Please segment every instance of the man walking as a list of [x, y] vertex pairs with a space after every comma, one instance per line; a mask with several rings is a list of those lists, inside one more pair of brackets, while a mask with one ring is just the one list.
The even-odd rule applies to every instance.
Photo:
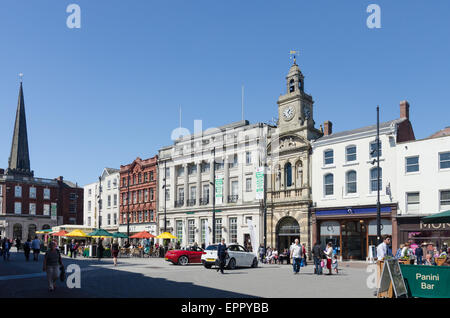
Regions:
[[219, 271], [219, 269], [221, 273], [224, 274], [224, 269], [226, 260], [227, 252], [227, 247], [225, 243], [225, 239], [223, 237], [221, 241], [222, 242], [218, 245], [218, 249], [217, 252], [219, 263], [219, 268], [216, 270]]
[[262, 263], [264, 262], [264, 258], [265, 252], [263, 244], [260, 244], [259, 250], [258, 250], [260, 258], [260, 262]]
[[291, 251], [290, 255], [292, 260], [294, 274], [298, 274], [300, 270], [300, 264], [302, 256], [302, 247], [299, 243], [299, 239], [295, 239], [295, 241], [293, 245], [291, 247]]
[[9, 262], [10, 254], [11, 242], [5, 236], [3, 243], [2, 242], [3, 256], [4, 260], [8, 260]]
[[32, 260], [37, 261], [38, 261], [38, 257], [40, 252], [40, 241], [36, 235], [35, 238], [32, 242], [32, 246], [34, 259]]
[[415, 255], [417, 258], [417, 265], [422, 265], [423, 263], [423, 250], [421, 246], [420, 245], [416, 247], [415, 251]]
[[315, 270], [315, 274], [320, 275], [322, 275], [322, 269], [321, 262], [324, 254], [321, 248], [319, 240], [318, 242], [317, 240], [313, 247], [312, 253], [314, 262]]

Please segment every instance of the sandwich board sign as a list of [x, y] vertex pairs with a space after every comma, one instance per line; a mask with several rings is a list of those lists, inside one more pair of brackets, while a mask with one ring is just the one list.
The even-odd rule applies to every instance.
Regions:
[[408, 293], [401, 270], [399, 264], [398, 259], [388, 259], [384, 261], [384, 265], [380, 280], [380, 286], [378, 290], [378, 294], [388, 292], [389, 288], [391, 284], [396, 298], [403, 297], [401, 298], [408, 297]]

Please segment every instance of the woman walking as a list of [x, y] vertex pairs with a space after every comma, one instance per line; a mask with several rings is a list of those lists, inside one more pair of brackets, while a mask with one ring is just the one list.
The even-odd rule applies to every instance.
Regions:
[[112, 250], [112, 255], [114, 263], [114, 266], [117, 266], [117, 259], [119, 252], [119, 246], [117, 242], [117, 239], [115, 239], [112, 245], [111, 252]]
[[61, 257], [60, 252], [56, 248], [56, 244], [53, 242], [49, 242], [49, 249], [46, 253], [44, 259], [43, 265], [43, 269], [47, 274], [48, 283], [50, 292], [55, 290], [55, 283], [59, 277], [59, 267], [64, 268]]
[[332, 275], [332, 258], [333, 250], [331, 242], [327, 244], [327, 247], [325, 253], [327, 259], [326, 260], [326, 266], [329, 271], [330, 272], [326, 275]]
[[29, 258], [31, 249], [31, 240], [29, 237], [28, 239], [24, 244], [23, 248], [24, 250], [24, 254], [27, 262], [28, 260], [29, 262]]

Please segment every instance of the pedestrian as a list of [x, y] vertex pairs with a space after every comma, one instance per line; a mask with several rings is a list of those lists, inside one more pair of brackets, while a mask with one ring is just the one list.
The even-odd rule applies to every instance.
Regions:
[[3, 256], [4, 260], [8, 260], [9, 261], [10, 256], [10, 252], [11, 244], [10, 240], [5, 237], [2, 244], [3, 254]]
[[329, 271], [329, 273], [325, 275], [332, 275], [332, 257], [333, 251], [332, 244], [333, 243], [329, 242], [325, 251], [326, 258], [326, 266]]
[[389, 235], [383, 235], [382, 238], [383, 242], [378, 245], [377, 248], [377, 258], [378, 260], [382, 260], [387, 256], [389, 255], [388, 246], [390, 244], [391, 240]]
[[258, 250], [258, 251], [260, 258], [260, 262], [262, 263], [264, 262], [264, 258], [265, 252], [263, 244], [260, 244], [260, 246]]
[[417, 265], [422, 265], [423, 261], [423, 250], [421, 246], [419, 246], [421, 245], [417, 246], [415, 250], [415, 254], [417, 259]]
[[402, 257], [401, 255], [402, 253], [403, 247], [404, 249], [404, 244], [400, 244], [400, 246], [395, 255], [395, 258], [398, 259]]
[[312, 252], [315, 269], [314, 268], [314, 273], [318, 275], [322, 275], [322, 270], [321, 263], [323, 255], [323, 252], [321, 248], [319, 240], [318, 242], [317, 240], [315, 244], [314, 244]]
[[117, 239], [115, 239], [113, 243], [111, 248], [113, 260], [114, 262], [114, 266], [117, 266], [117, 259], [119, 252], [119, 245], [117, 241]]
[[332, 269], [334, 269], [335, 273], [338, 274], [338, 263], [337, 254], [334, 254], [332, 262]]
[[25, 258], [26, 258], [26, 261], [29, 261], [29, 257], [31, 249], [31, 240], [29, 237], [26, 242], [25, 242], [23, 246]]
[[103, 246], [103, 240], [101, 237], [98, 242], [97, 253], [98, 260], [101, 261], [101, 259], [103, 256], [104, 247]]
[[32, 246], [33, 254], [34, 258], [33, 259], [34, 261], [38, 261], [38, 257], [40, 252], [40, 248], [41, 246], [40, 241], [36, 235], [35, 238], [32, 242]]
[[304, 242], [302, 245], [302, 254], [303, 252], [302, 264], [303, 266], [307, 266], [306, 257], [306, 246]]
[[63, 271], [64, 267], [60, 252], [56, 248], [56, 244], [53, 242], [49, 242], [49, 250], [46, 252], [43, 263], [43, 269], [47, 274], [48, 283], [48, 287], [50, 292], [55, 290], [55, 284], [59, 277], [59, 273], [60, 267]]
[[217, 250], [217, 254], [219, 263], [219, 268], [216, 270], [219, 271], [219, 269], [221, 273], [224, 274], [224, 269], [227, 256], [227, 247], [225, 243], [225, 239], [223, 238], [222, 237], [221, 242], [218, 246]]
[[302, 247], [299, 243], [299, 240], [297, 239], [296, 238], [293, 245], [291, 245], [291, 251], [290, 256], [292, 260], [294, 274], [298, 274], [300, 270], [300, 264], [302, 256]]
[[21, 247], [21, 241], [19, 237], [16, 239], [16, 245], [17, 251], [18, 253]]

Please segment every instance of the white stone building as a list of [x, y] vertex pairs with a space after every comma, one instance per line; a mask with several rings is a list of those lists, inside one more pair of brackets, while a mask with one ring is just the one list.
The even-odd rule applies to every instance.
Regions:
[[[89, 227], [98, 228], [100, 227], [108, 231], [117, 231], [119, 226], [119, 183], [120, 175], [118, 169], [106, 168], [103, 171], [99, 181], [89, 184], [84, 186], [84, 225]], [[99, 196], [100, 182], [102, 191], [100, 193], [100, 198]]]
[[450, 135], [444, 135], [440, 136], [400, 143], [396, 146], [397, 156], [397, 163], [396, 167], [398, 210], [397, 214], [398, 234], [399, 242], [404, 243], [412, 240], [418, 244], [430, 242], [440, 247], [444, 242], [450, 243], [450, 224], [424, 224], [420, 221], [422, 217], [450, 210]]
[[[208, 245], [219, 240], [223, 237], [227, 243], [236, 242], [248, 248], [250, 247], [251, 229], [250, 222], [254, 228], [255, 245], [263, 242], [262, 223], [262, 211], [260, 200], [256, 199], [256, 186], [255, 171], [265, 159], [267, 135], [270, 127], [265, 124], [256, 124], [250, 125], [247, 120], [234, 123], [182, 137], [176, 140], [173, 145], [163, 148], [159, 151], [158, 175], [159, 196], [158, 213], [159, 225], [158, 229], [160, 233], [164, 231], [164, 222], [166, 210], [166, 230], [174, 234], [184, 247], [195, 243]], [[212, 238], [213, 192], [213, 149], [215, 149], [216, 170], [215, 175], [223, 181], [223, 189], [216, 187], [216, 240]], [[165, 200], [164, 188], [167, 192]]]
[[[377, 127], [374, 125], [344, 132], [333, 133], [331, 123], [326, 121], [323, 136], [312, 143], [312, 186], [313, 202], [312, 215], [313, 221], [312, 232], [313, 240], [318, 240], [324, 245], [330, 241], [337, 247], [338, 253], [342, 259], [366, 259], [370, 245], [375, 245], [377, 241], [377, 164], [376, 139]], [[393, 234], [393, 246], [397, 246], [396, 233], [396, 220], [398, 195], [397, 190], [397, 146], [399, 142], [415, 139], [411, 124], [409, 120], [409, 104], [404, 100], [400, 105], [400, 118], [380, 124], [380, 140], [381, 144], [380, 161], [380, 175], [381, 179], [380, 192], [382, 234]]]

